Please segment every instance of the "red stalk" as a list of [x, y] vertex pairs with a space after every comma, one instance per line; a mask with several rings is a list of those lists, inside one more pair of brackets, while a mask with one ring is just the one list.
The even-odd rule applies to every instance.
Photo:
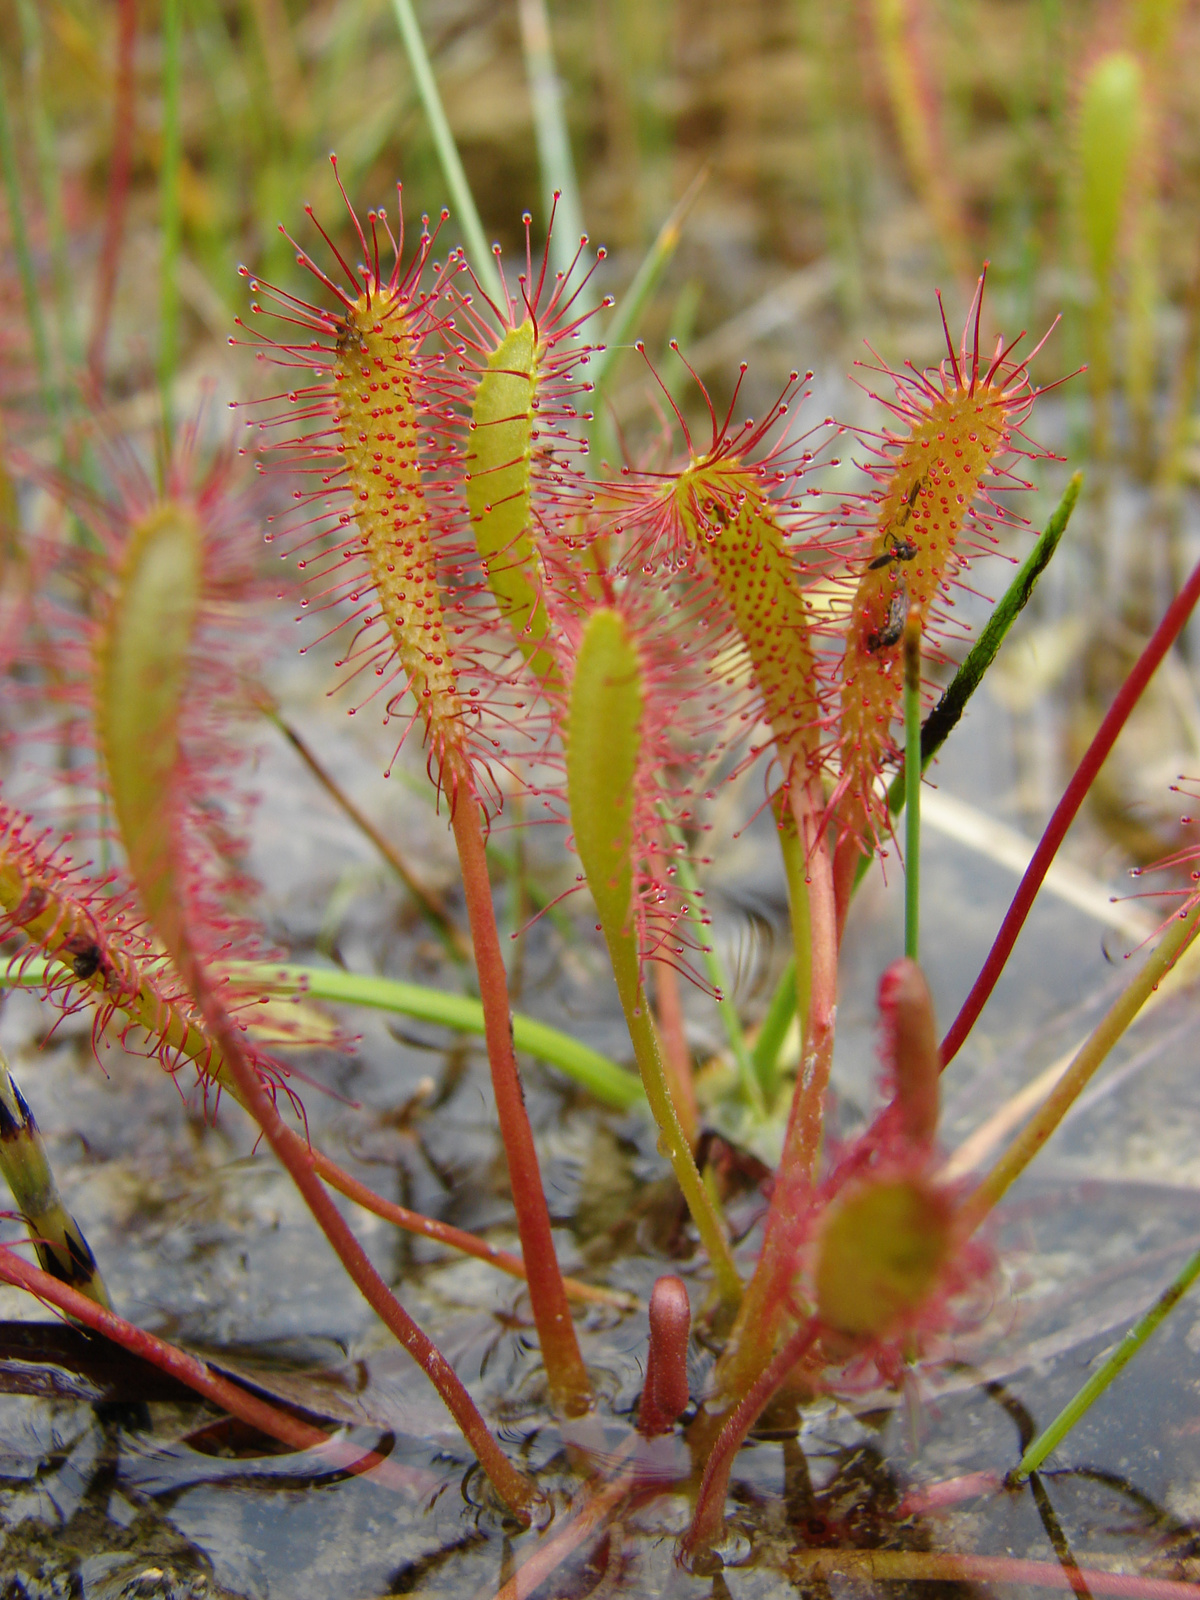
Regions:
[[317, 1175], [310, 1147], [283, 1122], [277, 1107], [244, 1052], [237, 1031], [213, 995], [197, 962], [187, 961], [188, 979], [210, 1030], [221, 1047], [226, 1064], [249, 1111], [262, 1130], [274, 1153], [285, 1167], [346, 1270], [366, 1300], [433, 1383], [499, 1495], [516, 1514], [526, 1520], [538, 1493], [531, 1482], [506, 1459], [463, 1384], [430, 1339], [403, 1309], [379, 1275]]
[[136, 37], [136, 0], [119, 0], [112, 144], [105, 229], [98, 267], [93, 327], [87, 354], [88, 381], [97, 392], [102, 384], [108, 330], [115, 289], [131, 174], [136, 115], [134, 64]]
[[[822, 807], [807, 786], [795, 785], [789, 798], [808, 870], [800, 887], [807, 913], [805, 951], [797, 945], [797, 993], [804, 993], [802, 959], [808, 970], [807, 1011], [801, 1008], [803, 1023], [801, 1061], [758, 1263], [747, 1287], [726, 1352], [718, 1367], [718, 1383], [724, 1395], [744, 1396], [770, 1359], [789, 1300], [789, 1287], [794, 1274], [796, 1225], [807, 1212], [819, 1158], [824, 1121], [824, 1099], [831, 1067], [835, 1035], [837, 982], [837, 919], [831, 863], [821, 824]], [[799, 922], [793, 900], [793, 921]]]
[[533, 1312], [554, 1403], [569, 1416], [586, 1410], [591, 1402], [591, 1388], [577, 1340], [553, 1243], [548, 1208], [513, 1047], [507, 980], [496, 923], [479, 810], [466, 771], [457, 769], [457, 754], [447, 762], [454, 834], [458, 851], [484, 1015], [486, 1044]]
[[1072, 777], [1041, 838], [978, 977], [941, 1044], [942, 1069], [954, 1058], [984, 1007], [1006, 963], [1050, 865], [1094, 780], [1149, 680], [1186, 623], [1200, 595], [1200, 567], [1199, 563], [1170, 606], [1115, 698], [1098, 731]]
[[162, 1371], [263, 1434], [299, 1451], [322, 1449], [340, 1468], [357, 1473], [374, 1472], [378, 1481], [414, 1494], [429, 1490], [427, 1475], [400, 1467], [372, 1451], [362, 1451], [254, 1395], [215, 1372], [199, 1358], [134, 1325], [58, 1279], [27, 1262], [8, 1247], [0, 1245], [0, 1280], [26, 1291]]
[[[437, 1219], [431, 1218], [387, 1200], [353, 1177], [318, 1149], [310, 1146], [310, 1154], [314, 1168], [326, 1183], [364, 1209], [414, 1234], [428, 1238], [481, 1260], [520, 1280], [528, 1280], [525, 1264], [519, 1255], [499, 1248], [480, 1237]], [[564, 1287], [569, 1297], [584, 1302], [604, 1304], [626, 1310], [637, 1308], [637, 1298], [564, 1276]]]
[[725, 1501], [733, 1463], [751, 1428], [775, 1391], [814, 1342], [821, 1327], [814, 1317], [802, 1322], [761, 1372], [726, 1420], [705, 1466], [693, 1521], [683, 1541], [683, 1551], [689, 1555], [717, 1538], [723, 1526]]

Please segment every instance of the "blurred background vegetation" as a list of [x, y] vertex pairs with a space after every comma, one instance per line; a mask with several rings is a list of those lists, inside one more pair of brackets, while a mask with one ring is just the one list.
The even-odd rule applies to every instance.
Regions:
[[[1035, 418], [1032, 434], [1087, 470], [1085, 501], [1039, 605], [1046, 628], [1038, 661], [1008, 693], [1017, 723], [1035, 697], [1066, 684], [1069, 701], [1043, 772], [1018, 774], [1013, 814], [1032, 828], [1200, 543], [1189, 496], [1200, 471], [1196, 408], [1200, 313], [1200, 8], [1180, 0], [422, 0], [415, 9], [487, 236], [523, 255], [522, 211], [532, 211], [536, 245], [553, 187], [566, 189], [560, 218], [609, 248], [598, 286], [619, 299], [681, 197], [692, 193], [667, 262], [634, 327], [686, 406], [698, 398], [667, 342], [676, 337], [721, 404], [746, 360], [748, 409], [768, 403], [793, 367], [816, 370], [810, 412], [878, 428], [881, 413], [846, 377], [866, 338], [889, 363], [937, 361], [942, 349], [932, 288], [943, 287], [951, 328], [958, 326], [981, 263], [990, 260], [988, 327], [1040, 336], [1059, 312], [1063, 320], [1033, 372], [1044, 383], [1088, 364]], [[335, 148], [348, 192], [359, 207], [388, 202], [401, 176], [408, 218], [439, 211], [449, 194], [397, 21], [404, 0], [4, 0], [0, 7], [5, 253], [0, 326], [8, 435], [71, 444], [71, 422], [102, 395], [118, 428], [154, 427], [165, 409], [185, 416], [204, 383], [224, 402], [256, 382], [248, 353], [227, 343], [248, 296], [236, 266], [300, 287], [280, 221], [306, 239], [303, 203], [342, 226], [326, 156]], [[1166, 718], [1145, 712], [1143, 742], [1094, 807], [1125, 858], [1152, 859], [1176, 840], [1166, 821], [1165, 782], [1200, 759], [1200, 708], [1178, 673]], [[627, 355], [610, 365], [600, 441], [610, 461], [661, 430], [660, 403], [642, 365]], [[1050, 463], [1021, 509], [1042, 521], [1067, 471]], [[553, 152], [554, 101], [564, 113], [570, 150]], [[1032, 760], [1029, 735], [1014, 724], [1018, 768]], [[461, 239], [455, 216], [442, 236], [447, 248]], [[210, 428], [226, 426], [221, 404], [209, 408]]]
[[[721, 388], [744, 357], [758, 367], [830, 366], [865, 334], [917, 360], [936, 354], [929, 290], [937, 282], [957, 309], [987, 257], [998, 319], [1039, 329], [1061, 309], [1056, 371], [1089, 360], [1099, 453], [1134, 462], [1138, 476], [1175, 484], [1188, 470], [1200, 278], [1200, 105], [1195, 94], [1200, 18], [1183, 0], [840, 0], [579, 0], [545, 7], [544, 0], [428, 0], [417, 8], [441, 91], [488, 234], [517, 250], [525, 208], [544, 226], [546, 187], [571, 185], [571, 172], [540, 173], [527, 56], [547, 15], [585, 228], [610, 251], [604, 287], [619, 295], [673, 205], [701, 171], [708, 174], [645, 323], [649, 340], [679, 334]], [[165, 331], [183, 374], [214, 370], [243, 296], [235, 265], [287, 279], [291, 253], [275, 225], [295, 226], [304, 200], [330, 213], [327, 153], [336, 148], [349, 193], [364, 204], [385, 199], [401, 176], [410, 213], [437, 212], [448, 195], [389, 0], [169, 0], [165, 3], [5, 0], [0, 15], [8, 136], [9, 245], [15, 244], [14, 194], [24, 211], [52, 384], [66, 385], [85, 359], [101, 318], [115, 194], [129, 178], [105, 377], [119, 397], [151, 388]], [[177, 308], [162, 274], [178, 217]]]

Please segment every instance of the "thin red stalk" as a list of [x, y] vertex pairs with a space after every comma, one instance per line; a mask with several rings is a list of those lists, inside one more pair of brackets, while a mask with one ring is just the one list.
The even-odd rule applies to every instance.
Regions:
[[92, 333], [87, 352], [88, 379], [91, 387], [98, 391], [102, 383], [105, 351], [125, 221], [131, 172], [136, 119], [134, 64], [136, 37], [136, 0], [119, 0], [117, 27], [117, 48], [111, 160], [104, 236], [98, 265]]
[[452, 757], [447, 772], [451, 791], [452, 825], [459, 855], [485, 1025], [485, 1037], [502, 1140], [504, 1145], [532, 1308], [552, 1395], [557, 1406], [570, 1415], [588, 1408], [591, 1398], [590, 1382], [580, 1352], [553, 1244], [549, 1214], [513, 1047], [507, 980], [495, 917], [479, 810], [465, 772], [457, 773]]
[[1037, 846], [977, 980], [941, 1044], [943, 1068], [953, 1059], [982, 1011], [1006, 963], [1048, 869], [1084, 799], [1146, 685], [1186, 623], [1200, 595], [1200, 567], [1198, 563], [1169, 608], [1115, 698], [1098, 731], [1072, 777]]
[[723, 1526], [725, 1501], [733, 1463], [752, 1426], [778, 1387], [815, 1341], [820, 1325], [814, 1317], [801, 1323], [772, 1359], [727, 1418], [708, 1459], [701, 1482], [695, 1515], [684, 1541], [684, 1551], [692, 1552], [717, 1538]]
[[836, 1012], [838, 929], [832, 869], [820, 821], [821, 809], [808, 785], [795, 784], [790, 795], [792, 811], [807, 862], [809, 1007], [802, 1045], [801, 1063], [784, 1147], [783, 1166], [799, 1165], [810, 1179], [815, 1169], [824, 1122], [824, 1097], [831, 1065]]
[[718, 1385], [724, 1395], [745, 1395], [769, 1360], [790, 1302], [790, 1285], [795, 1269], [795, 1225], [807, 1206], [819, 1160], [824, 1122], [824, 1100], [832, 1063], [836, 1021], [837, 921], [832, 868], [821, 822], [823, 803], [806, 785], [795, 784], [788, 797], [807, 868], [801, 891], [806, 899], [805, 937], [797, 941], [797, 988], [803, 993], [802, 976], [808, 968], [807, 1010], [801, 1007], [803, 1022], [801, 1061], [757, 1266], [746, 1289], [726, 1353], [718, 1368]]
[[[519, 1255], [496, 1247], [484, 1239], [452, 1225], [410, 1210], [380, 1196], [359, 1180], [354, 1178], [318, 1149], [310, 1146], [310, 1153], [314, 1169], [330, 1186], [368, 1211], [412, 1233], [428, 1238], [481, 1260], [522, 1281], [527, 1279], [525, 1264]], [[636, 1298], [565, 1276], [563, 1282], [568, 1297], [581, 1301], [604, 1304], [628, 1310], [638, 1306]]]
[[333, 1463], [351, 1472], [375, 1472], [379, 1481], [412, 1493], [428, 1489], [427, 1475], [400, 1468], [372, 1451], [362, 1451], [254, 1395], [215, 1372], [199, 1358], [150, 1334], [56, 1278], [27, 1262], [8, 1247], [0, 1246], [0, 1280], [25, 1290], [162, 1371], [263, 1434], [299, 1451], [320, 1449], [330, 1454]]
[[368, 1303], [433, 1383], [502, 1500], [523, 1518], [538, 1494], [531, 1483], [505, 1457], [463, 1384], [431, 1340], [406, 1313], [377, 1272], [317, 1175], [311, 1149], [286, 1124], [244, 1051], [236, 1029], [213, 996], [202, 973], [194, 966], [188, 977], [209, 1029], [221, 1047], [226, 1065], [239, 1090], [245, 1106], [258, 1123], [275, 1154], [287, 1170], [340, 1260]]

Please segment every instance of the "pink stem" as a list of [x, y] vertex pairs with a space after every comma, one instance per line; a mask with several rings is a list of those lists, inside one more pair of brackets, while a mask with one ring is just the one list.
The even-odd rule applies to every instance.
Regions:
[[683, 1542], [684, 1554], [691, 1554], [719, 1537], [724, 1521], [724, 1507], [733, 1463], [749, 1431], [776, 1390], [815, 1341], [821, 1325], [815, 1317], [802, 1322], [762, 1371], [726, 1420], [709, 1457], [702, 1479], [694, 1518]]
[[58, 1279], [27, 1262], [9, 1248], [0, 1246], [0, 1280], [26, 1291], [161, 1370], [263, 1434], [299, 1451], [319, 1449], [332, 1456], [334, 1463], [352, 1472], [375, 1472], [379, 1481], [410, 1492], [427, 1492], [431, 1485], [428, 1475], [402, 1468], [371, 1451], [365, 1452], [330, 1437], [324, 1430], [294, 1417], [217, 1374], [201, 1360], [127, 1321]]
[[770, 1358], [789, 1299], [789, 1286], [795, 1270], [796, 1231], [807, 1213], [821, 1148], [825, 1096], [831, 1067], [835, 1034], [837, 982], [837, 919], [832, 868], [822, 823], [824, 798], [808, 788], [795, 785], [790, 794], [796, 827], [806, 859], [807, 949], [797, 948], [797, 983], [800, 988], [802, 959], [808, 961], [809, 997], [799, 1069], [775, 1185], [767, 1215], [760, 1258], [744, 1295], [727, 1350], [717, 1371], [722, 1393], [741, 1395]]
[[465, 774], [457, 775], [452, 766], [447, 775], [451, 794], [452, 824], [460, 860], [484, 1017], [486, 1042], [501, 1135], [505, 1149], [532, 1310], [554, 1403], [568, 1415], [579, 1414], [591, 1405], [591, 1387], [580, 1352], [553, 1243], [548, 1208], [513, 1047], [507, 980], [493, 905], [479, 809]]
[[195, 960], [181, 963], [211, 1033], [216, 1039], [245, 1106], [258, 1123], [276, 1156], [287, 1170], [340, 1260], [368, 1303], [433, 1383], [502, 1499], [521, 1517], [528, 1518], [530, 1505], [537, 1499], [537, 1489], [504, 1456], [463, 1384], [432, 1341], [405, 1312], [378, 1273], [316, 1173], [311, 1148], [283, 1122], [276, 1105], [244, 1051], [239, 1034], [213, 993]]
[[794, 784], [790, 793], [792, 812], [807, 864], [809, 1007], [795, 1092], [779, 1171], [801, 1172], [811, 1180], [818, 1160], [823, 1130], [824, 1100], [831, 1066], [836, 1013], [838, 932], [833, 873], [823, 827], [824, 798], [814, 780], [805, 785]]
[[119, 0], [116, 71], [111, 161], [109, 169], [109, 186], [104, 236], [97, 273], [93, 328], [87, 354], [88, 381], [93, 390], [99, 391], [102, 383], [106, 344], [117, 275], [131, 173], [136, 115], [134, 64], [136, 37], [136, 0]]
[[[499, 1270], [523, 1281], [527, 1278], [525, 1264], [519, 1255], [502, 1249], [482, 1238], [449, 1224], [403, 1207], [378, 1195], [367, 1185], [356, 1179], [316, 1148], [309, 1146], [313, 1167], [325, 1182], [364, 1209], [414, 1234], [430, 1239], [488, 1263]], [[579, 1301], [614, 1306], [626, 1310], [636, 1308], [638, 1303], [634, 1297], [564, 1276], [563, 1283], [568, 1296]]]
[[977, 980], [940, 1046], [943, 1069], [953, 1059], [979, 1016], [1004, 967], [1055, 854], [1133, 708], [1156, 669], [1186, 623], [1200, 595], [1200, 567], [1199, 563], [1169, 608], [1115, 698], [1098, 731], [1072, 777], [1032, 857]]

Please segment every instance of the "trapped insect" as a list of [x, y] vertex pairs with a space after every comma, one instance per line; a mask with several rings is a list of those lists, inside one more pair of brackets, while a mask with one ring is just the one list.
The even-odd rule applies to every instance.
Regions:
[[867, 635], [866, 646], [869, 652], [874, 653], [892, 647], [898, 643], [903, 634], [909, 608], [907, 583], [903, 574], [898, 574], [890, 602], [886, 620], [881, 628]]

